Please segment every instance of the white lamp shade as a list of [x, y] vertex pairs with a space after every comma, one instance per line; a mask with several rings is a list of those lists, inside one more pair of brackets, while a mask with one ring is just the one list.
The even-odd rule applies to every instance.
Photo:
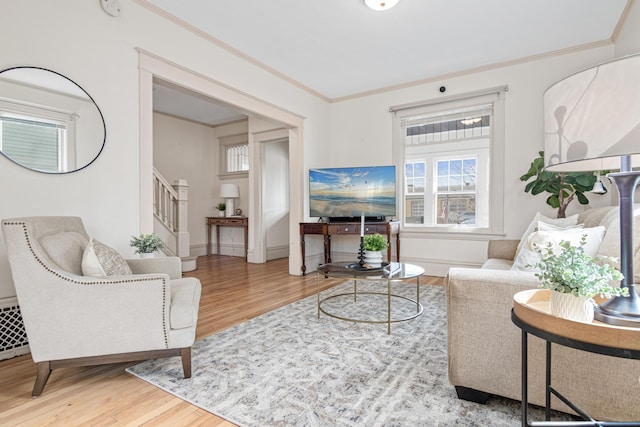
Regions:
[[620, 157], [630, 155], [632, 167], [640, 167], [640, 55], [632, 55], [601, 64], [568, 77], [550, 87], [544, 95], [545, 166], [547, 170], [564, 172], [579, 171], [620, 170]]
[[224, 183], [220, 185], [220, 192], [219, 196], [222, 198], [236, 198], [240, 197], [238, 184]]
[[396, 5], [400, 1], [398, 0], [364, 0], [365, 4], [370, 8], [377, 11], [381, 11], [390, 9]]

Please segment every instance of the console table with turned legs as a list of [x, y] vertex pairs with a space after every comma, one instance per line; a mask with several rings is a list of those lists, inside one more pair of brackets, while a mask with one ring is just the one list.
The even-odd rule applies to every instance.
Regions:
[[[324, 263], [331, 263], [331, 235], [360, 235], [361, 222], [338, 222], [334, 223], [314, 222], [308, 223], [300, 223], [300, 237], [302, 261], [301, 269], [303, 277], [306, 273], [305, 254], [306, 256], [305, 239], [305, 235], [322, 235], [324, 240]], [[388, 246], [387, 251], [387, 260], [392, 262], [392, 251], [391, 238], [395, 235], [396, 257], [395, 261], [400, 262], [400, 256], [399, 221], [390, 221], [388, 222], [369, 222], [365, 223], [364, 234], [373, 234], [377, 233], [387, 237]]]
[[207, 223], [207, 256], [211, 255], [211, 231], [212, 226], [216, 226], [216, 234], [217, 254], [220, 255], [220, 227], [244, 227], [244, 244], [245, 260], [247, 260], [248, 240], [248, 217], [206, 217]]

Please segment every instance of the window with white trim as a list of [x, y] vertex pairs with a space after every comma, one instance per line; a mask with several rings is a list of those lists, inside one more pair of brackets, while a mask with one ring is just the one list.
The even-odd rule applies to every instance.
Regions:
[[404, 225], [409, 228], [437, 231], [476, 231], [486, 233], [501, 232], [503, 225], [502, 205], [503, 185], [499, 172], [503, 170], [504, 128], [504, 109], [502, 92], [472, 97], [468, 99], [458, 98], [449, 102], [435, 103], [396, 111], [395, 125], [400, 129], [395, 133], [394, 142], [402, 154], [401, 159], [404, 164], [403, 215]]
[[249, 169], [249, 147], [246, 134], [230, 136], [219, 138], [220, 154], [220, 175], [231, 175], [235, 176], [248, 173]]
[[244, 144], [238, 145], [225, 146], [226, 152], [226, 173], [245, 172], [249, 170], [248, 144]]
[[49, 172], [61, 172], [75, 166], [74, 155], [74, 115], [69, 113], [62, 113], [37, 107], [23, 105], [6, 101], [0, 101], [0, 151], [19, 164], [37, 170]]

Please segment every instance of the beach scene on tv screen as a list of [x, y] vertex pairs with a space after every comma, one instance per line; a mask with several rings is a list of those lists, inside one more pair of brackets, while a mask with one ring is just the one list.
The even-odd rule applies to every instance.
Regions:
[[362, 215], [369, 216], [394, 216], [396, 212], [396, 179], [394, 166], [379, 166], [373, 167], [309, 169], [309, 204], [311, 217], [358, 217]]

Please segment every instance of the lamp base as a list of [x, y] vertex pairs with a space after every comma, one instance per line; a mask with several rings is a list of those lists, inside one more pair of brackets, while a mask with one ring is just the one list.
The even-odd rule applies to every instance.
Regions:
[[612, 325], [624, 327], [640, 328], [640, 300], [636, 292], [634, 284], [628, 286], [630, 293], [630, 297], [614, 297], [602, 304], [595, 307], [595, 320]]
[[225, 203], [226, 205], [226, 216], [229, 217], [233, 216], [235, 212], [234, 203], [234, 199], [232, 198], [228, 198]]

